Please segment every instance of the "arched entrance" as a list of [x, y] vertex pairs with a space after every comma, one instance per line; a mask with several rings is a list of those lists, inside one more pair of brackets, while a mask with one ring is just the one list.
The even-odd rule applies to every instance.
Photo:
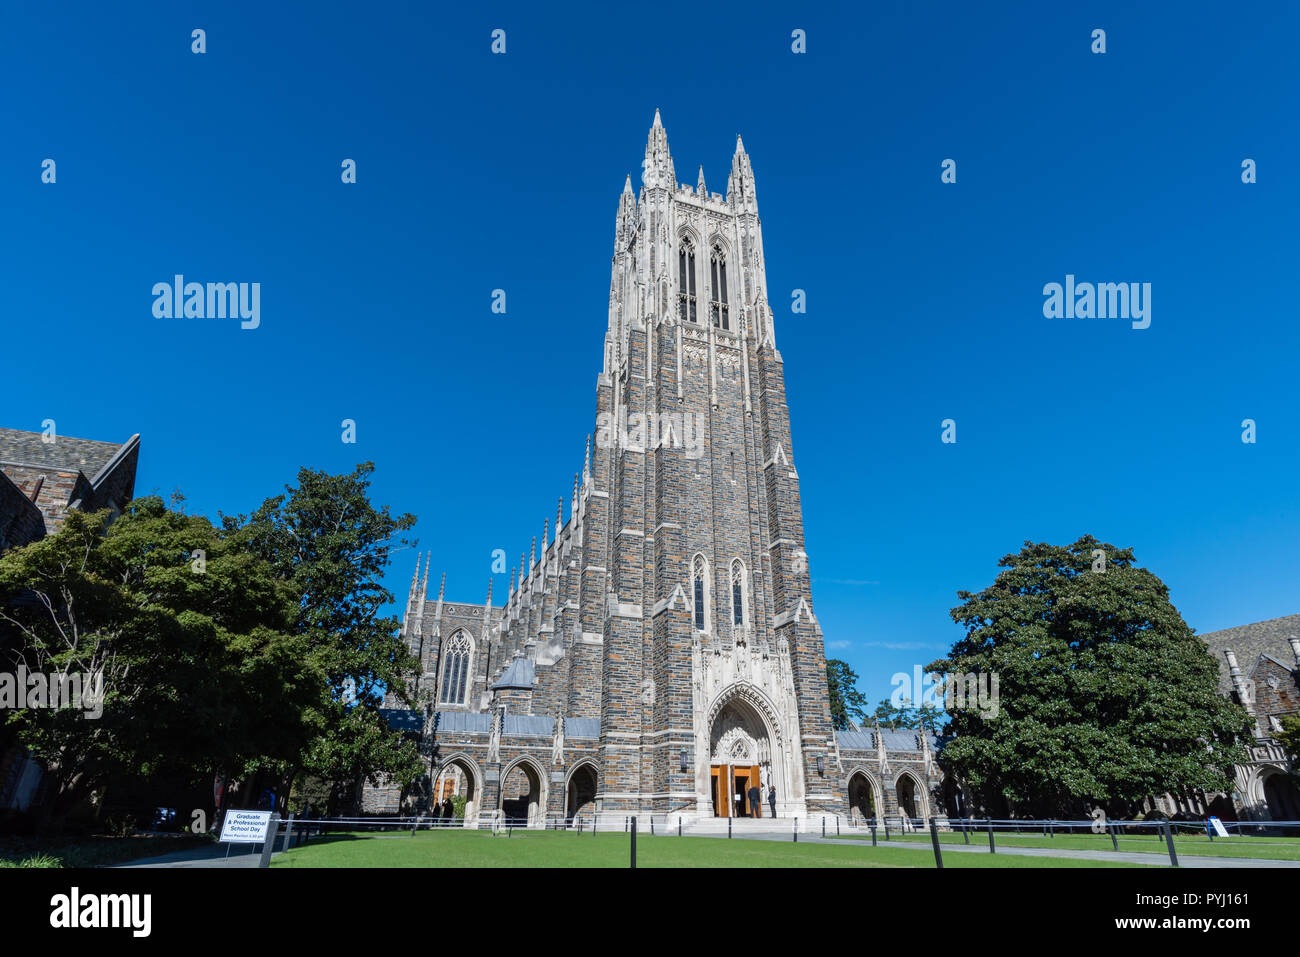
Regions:
[[501, 780], [501, 811], [504, 819], [515, 826], [540, 827], [544, 824], [545, 806], [545, 774], [532, 760], [524, 758], [517, 761], [503, 772]]
[[1278, 821], [1291, 821], [1300, 820], [1300, 792], [1293, 781], [1285, 772], [1275, 771], [1262, 779], [1263, 794], [1271, 820]]
[[580, 815], [594, 812], [597, 787], [597, 770], [591, 762], [584, 762], [573, 769], [569, 777], [567, 787], [566, 815], [570, 822]]
[[863, 770], [855, 770], [850, 776], [847, 788], [847, 793], [850, 811], [850, 820], [856, 826], [879, 816], [879, 812], [876, 797], [877, 789], [873, 780]]
[[916, 778], [911, 773], [904, 773], [896, 780], [895, 787], [900, 814], [907, 818], [915, 819], [923, 817], [927, 814], [922, 790]]
[[[770, 815], [770, 808], [765, 808], [768, 790], [773, 785], [772, 749], [766, 722], [752, 704], [740, 698], [734, 698], [721, 707], [713, 723], [710, 736], [710, 790], [713, 812], [716, 817], [761, 817]], [[758, 788], [758, 801], [754, 801], [753, 788]]]
[[446, 800], [462, 796], [465, 800], [463, 816], [459, 815], [455, 823], [470, 827], [477, 822], [481, 789], [480, 779], [477, 768], [466, 755], [453, 755], [443, 762], [438, 771], [433, 792], [433, 799], [436, 806], [432, 812], [437, 813]]

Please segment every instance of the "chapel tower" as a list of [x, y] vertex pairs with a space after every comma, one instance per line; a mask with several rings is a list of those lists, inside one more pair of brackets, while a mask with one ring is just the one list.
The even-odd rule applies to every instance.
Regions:
[[644, 810], [723, 816], [749, 811], [747, 789], [762, 779], [765, 817], [767, 787], [776, 786], [779, 816], [805, 815], [819, 808], [833, 813], [844, 803], [829, 709], [822, 633], [814, 613], [783, 370], [769, 301], [754, 172], [739, 135], [724, 194], [708, 192], [702, 167], [695, 187], [678, 185], [665, 129], [656, 110], [645, 151], [639, 195], [628, 176], [618, 203], [603, 365], [597, 385], [597, 435], [590, 470], [584, 579], [603, 578], [598, 807], [604, 812]]

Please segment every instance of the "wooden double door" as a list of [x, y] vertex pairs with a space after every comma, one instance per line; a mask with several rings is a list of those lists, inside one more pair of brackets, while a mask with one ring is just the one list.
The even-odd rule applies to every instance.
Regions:
[[[711, 779], [712, 795], [715, 817], [761, 817], [764, 797], [761, 780], [760, 765], [718, 765], [711, 767]], [[752, 786], [759, 788], [759, 799], [756, 805], [751, 805], [749, 790]]]

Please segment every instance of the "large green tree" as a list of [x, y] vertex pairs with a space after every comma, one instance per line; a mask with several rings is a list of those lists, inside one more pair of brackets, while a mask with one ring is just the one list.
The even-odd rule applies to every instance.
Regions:
[[411, 704], [405, 680], [419, 665], [398, 635], [400, 620], [381, 612], [394, 598], [381, 583], [393, 550], [410, 544], [402, 535], [415, 524], [413, 515], [392, 516], [387, 506], [376, 507], [368, 498], [373, 464], [364, 462], [351, 473], [335, 475], [306, 468], [299, 470], [297, 486], [286, 486], [286, 494], [266, 500], [251, 517], [225, 516], [225, 531], [270, 565], [291, 586], [297, 604], [293, 629], [305, 642], [312, 662], [323, 673], [327, 692], [322, 696], [316, 734], [298, 758], [273, 768], [286, 796], [296, 775], [305, 772], [333, 781], [349, 781], [383, 772], [405, 786], [423, 771], [415, 744], [390, 730], [378, 710], [386, 689]]
[[1078, 813], [1088, 805], [1102, 804], [1112, 816], [1129, 812], [1147, 795], [1229, 789], [1232, 765], [1244, 759], [1248, 719], [1243, 709], [1218, 695], [1218, 665], [1172, 605], [1167, 588], [1155, 574], [1136, 565], [1133, 552], [1085, 536], [1067, 547], [1027, 542], [1019, 553], [1004, 556], [994, 583], [978, 593], [958, 592], [961, 603], [950, 614], [967, 632], [947, 656], [926, 669], [951, 674], [997, 675], [999, 683], [998, 717], [987, 720], [972, 708], [954, 709], [950, 730], [956, 737], [943, 751], [943, 760], [959, 780], [990, 803], [1004, 798], [1018, 813], [1055, 814]]
[[856, 687], [859, 677], [846, 661], [838, 659], [828, 659], [826, 663], [828, 687], [832, 725], [837, 730], [845, 730], [849, 728], [851, 719], [863, 723], [866, 719], [867, 697]]
[[59, 533], [0, 556], [0, 621], [8, 631], [6, 662], [59, 680], [76, 676], [92, 686], [102, 682], [103, 698], [76, 708], [34, 707], [7, 714], [20, 740], [37, 754], [47, 770], [48, 797], [42, 806], [41, 826], [59, 826], [66, 816], [115, 780], [178, 776], [186, 778], [237, 771], [250, 761], [286, 759], [299, 751], [308, 737], [303, 715], [319, 684], [292, 629], [293, 596], [265, 563], [225, 542], [206, 519], [169, 510], [156, 496], [138, 499], [110, 526], [108, 513], [70, 513]]

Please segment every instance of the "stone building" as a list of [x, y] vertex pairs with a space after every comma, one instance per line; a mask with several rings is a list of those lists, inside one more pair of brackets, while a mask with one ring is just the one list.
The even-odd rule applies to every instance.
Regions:
[[[504, 601], [463, 602], [429, 597], [427, 563], [412, 579], [402, 630], [422, 668], [411, 681], [428, 714], [389, 710], [393, 726], [411, 730], [434, 766], [434, 794], [466, 797], [468, 825], [506, 817], [531, 823], [594, 813], [618, 820], [631, 813], [692, 821], [756, 813], [769, 817], [768, 790], [775, 787], [778, 818], [884, 813], [934, 814], [939, 782], [933, 741], [914, 732], [832, 731], [823, 638], [813, 604], [783, 366], [769, 300], [753, 167], [738, 136], [724, 195], [707, 191], [702, 167], [695, 187], [678, 184], [665, 130], [656, 111], [647, 142], [639, 193], [628, 176], [618, 202], [603, 362], [597, 382], [595, 432], [564, 508], [563, 498], [514, 571]], [[364, 789], [363, 806], [373, 814], [427, 808], [429, 785], [405, 795], [382, 782]], [[762, 808], [750, 808], [750, 786], [764, 789]]]
[[[94, 511], [109, 508], [116, 517], [133, 497], [140, 438], [134, 434], [125, 443], [97, 441], [0, 428], [0, 552], [36, 541], [61, 529], [69, 510]], [[39, 796], [42, 773], [39, 763], [26, 749], [16, 746], [5, 747], [0, 740], [0, 811], [24, 810]], [[0, 658], [0, 669], [9, 665]]]
[[1300, 713], [1300, 613], [1210, 633], [1201, 636], [1220, 662], [1220, 691], [1245, 707], [1254, 720], [1254, 740], [1249, 744], [1250, 761], [1235, 768], [1235, 789], [1232, 798], [1237, 816], [1244, 820], [1273, 820], [1300, 821], [1300, 793], [1291, 774], [1295, 770], [1274, 734], [1282, 730], [1281, 717]]
[[124, 443], [97, 441], [0, 428], [0, 551], [33, 541], [59, 531], [69, 510], [94, 511], [109, 507], [116, 516], [133, 496], [140, 437], [135, 434]]

